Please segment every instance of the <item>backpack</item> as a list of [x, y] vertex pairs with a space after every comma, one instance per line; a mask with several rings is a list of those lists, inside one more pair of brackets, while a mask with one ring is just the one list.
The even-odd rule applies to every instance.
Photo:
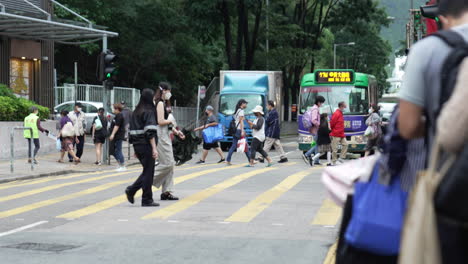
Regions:
[[236, 126], [236, 122], [235, 120], [239, 111], [239, 109], [233, 116], [232, 114], [232, 119], [229, 125], [228, 131], [228, 135], [235, 136], [235, 135], [237, 131], [237, 127], [238, 127], [240, 123]]
[[313, 127], [312, 118], [312, 108], [308, 109], [303, 116], [302, 121], [303, 127], [308, 130], [312, 128]]

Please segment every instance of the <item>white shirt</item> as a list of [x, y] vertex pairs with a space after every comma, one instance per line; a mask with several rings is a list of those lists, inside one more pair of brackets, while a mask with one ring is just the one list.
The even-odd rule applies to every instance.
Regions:
[[240, 129], [239, 120], [240, 122], [240, 117], [244, 117], [244, 111], [243, 109], [239, 109], [235, 115], [236, 125], [237, 129]]

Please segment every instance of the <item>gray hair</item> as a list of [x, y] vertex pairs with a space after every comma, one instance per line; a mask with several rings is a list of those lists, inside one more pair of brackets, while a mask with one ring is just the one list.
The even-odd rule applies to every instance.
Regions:
[[33, 113], [38, 110], [38, 107], [34, 106], [31, 106], [30, 108], [30, 112]]

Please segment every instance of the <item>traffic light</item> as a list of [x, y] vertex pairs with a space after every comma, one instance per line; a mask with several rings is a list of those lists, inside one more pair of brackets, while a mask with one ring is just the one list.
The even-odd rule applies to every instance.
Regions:
[[100, 81], [104, 81], [109, 80], [115, 75], [116, 67], [115, 62], [117, 58], [117, 57], [112, 51], [108, 50], [104, 51], [106, 52], [102, 52], [99, 56], [98, 65], [98, 80]]

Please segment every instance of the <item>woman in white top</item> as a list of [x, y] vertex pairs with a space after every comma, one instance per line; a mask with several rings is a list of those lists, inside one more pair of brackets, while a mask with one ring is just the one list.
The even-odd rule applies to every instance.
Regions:
[[[231, 163], [231, 159], [232, 155], [237, 149], [237, 145], [238, 141], [241, 137], [245, 137], [246, 135], [244, 128], [244, 110], [247, 106], [248, 102], [244, 99], [240, 99], [237, 104], [236, 106], [235, 113], [233, 117], [235, 120], [236, 127], [237, 129], [235, 135], [233, 135], [233, 141], [228, 153], [226, 160], [227, 166], [232, 165]], [[247, 149], [245, 153], [247, 157], [248, 161], [250, 161], [249, 154], [249, 150]]]
[[264, 123], [265, 123], [263, 116], [263, 110], [262, 106], [258, 105], [252, 110], [256, 117], [256, 118], [253, 122], [247, 119], [247, 121], [252, 129], [253, 141], [252, 139], [250, 154], [251, 152], [250, 159], [250, 164], [245, 167], [253, 167], [254, 165], [255, 156], [257, 151], [268, 161], [267, 167], [272, 166], [272, 161], [268, 154], [263, 150], [262, 146], [262, 142], [264, 142], [266, 138], [265, 135], [265, 127]]

